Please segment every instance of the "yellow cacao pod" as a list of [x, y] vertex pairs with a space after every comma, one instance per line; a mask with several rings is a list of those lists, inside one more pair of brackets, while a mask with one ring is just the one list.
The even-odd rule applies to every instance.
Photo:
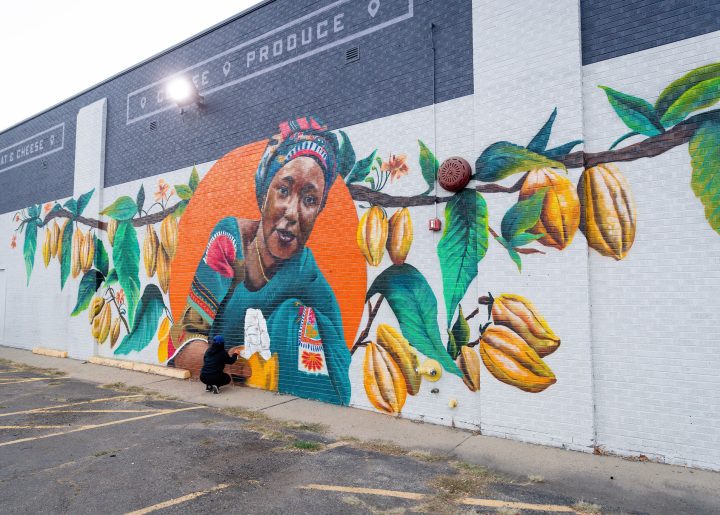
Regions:
[[580, 198], [581, 206], [580, 228], [585, 235], [589, 245], [601, 254], [619, 260], [625, 258], [633, 244], [636, 231], [636, 206], [629, 186], [626, 180], [613, 163], [597, 165], [584, 171], [578, 184], [578, 194]]
[[364, 361], [364, 387], [369, 400], [378, 410], [388, 413], [399, 413], [404, 405], [407, 395], [407, 390], [405, 380], [399, 367], [387, 352], [381, 347], [372, 343], [367, 344]]
[[480, 388], [480, 358], [477, 351], [467, 346], [462, 346], [461, 350], [456, 362], [463, 375], [463, 381], [468, 388], [469, 389], [474, 392], [478, 391]]
[[527, 232], [545, 235], [537, 241], [546, 246], [562, 250], [570, 244], [578, 228], [580, 219], [580, 203], [575, 188], [567, 176], [550, 169], [538, 169], [530, 171], [522, 186], [519, 196], [519, 200], [526, 200], [542, 189], [546, 189], [539, 221]]
[[482, 359], [486, 367], [498, 380], [528, 392], [536, 393], [542, 391], [556, 382], [555, 376], [551, 370], [531, 347], [514, 331], [504, 326], [492, 325], [484, 332], [480, 342], [480, 351]]
[[118, 316], [112, 323], [110, 330], [110, 341], [111, 349], [116, 344], [119, 337], [120, 331], [120, 319]]
[[379, 206], [373, 206], [363, 214], [359, 222], [357, 233], [357, 243], [367, 262], [372, 266], [378, 266], [382, 259], [388, 235], [388, 221], [384, 211]]
[[73, 234], [72, 242], [71, 257], [71, 274], [73, 278], [76, 278], [79, 274], [81, 270], [81, 248], [84, 241], [84, 235], [80, 227]]
[[102, 309], [100, 314], [95, 318], [100, 320], [99, 325], [97, 332], [97, 339], [98, 343], [103, 344], [107, 339], [109, 334], [112, 321], [112, 316], [111, 307], [110, 303], [106, 303]]
[[162, 246], [158, 247], [157, 258], [157, 264], [156, 268], [159, 285], [164, 293], [168, 292], [170, 276], [170, 259]]
[[161, 344], [165, 344], [169, 338], [170, 332], [170, 321], [168, 317], [164, 317], [160, 324], [158, 328], [157, 334], [158, 340]]
[[103, 297], [99, 297], [95, 296], [97, 297], [93, 297], [88, 307], [88, 312], [89, 322], [92, 323], [95, 317], [98, 315], [105, 304], [105, 301]]
[[386, 324], [380, 324], [377, 329], [377, 344], [387, 351], [400, 369], [405, 381], [408, 394], [413, 395], [418, 393], [421, 383], [421, 377], [417, 370], [419, 366], [419, 358], [409, 343], [398, 330]]
[[56, 221], [54, 221], [51, 230], [50, 245], [50, 249], [51, 257], [56, 257], [58, 253], [58, 249], [60, 244], [61, 231], [59, 226]]
[[413, 228], [409, 210], [405, 207], [395, 212], [389, 220], [389, 226], [388, 237], [386, 245], [389, 255], [393, 263], [397, 265], [403, 264], [409, 252], [413, 238]]
[[152, 225], [147, 225], [146, 234], [143, 246], [143, 256], [145, 269], [148, 277], [152, 277], [155, 273], [157, 264], [158, 246], [158, 237]]
[[46, 227], [45, 232], [45, 237], [42, 246], [42, 251], [43, 261], [46, 268], [48, 267], [51, 257], [51, 241], [52, 235], [50, 229]]
[[[57, 246], [57, 257], [60, 262], [62, 260], [62, 256], [63, 250], [62, 243], [64, 232], [70, 222], [69, 220], [66, 220], [64, 224], [60, 227], [59, 232]], [[68, 250], [67, 248], [66, 251]]]
[[81, 244], [80, 255], [80, 262], [81, 268], [83, 272], [87, 272], [92, 266], [94, 257], [95, 249], [94, 235], [89, 232], [83, 236], [83, 240]]
[[549, 355], [560, 347], [560, 339], [552, 330], [544, 318], [538, 311], [532, 302], [520, 295], [508, 294], [502, 294], [494, 299], [492, 310], [493, 323], [510, 328], [516, 333], [542, 357]]
[[118, 227], [118, 223], [117, 220], [110, 218], [107, 224], [107, 230], [108, 240], [111, 246], [113, 246], [116, 232]]
[[161, 244], [171, 261], [174, 256], [177, 248], [178, 232], [178, 224], [177, 219], [173, 216], [166, 216], [161, 223]]
[[101, 329], [102, 317], [99, 315], [92, 320], [91, 325], [91, 333], [93, 337], [96, 341], [99, 339], [100, 329]]

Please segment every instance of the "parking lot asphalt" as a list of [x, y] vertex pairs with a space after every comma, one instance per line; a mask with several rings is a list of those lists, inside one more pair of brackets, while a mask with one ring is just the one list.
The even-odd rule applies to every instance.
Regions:
[[[600, 507], [539, 489], [542, 478], [511, 478], [477, 466], [434, 455], [409, 451], [378, 442], [363, 442], [348, 438], [328, 438], [322, 425], [274, 420], [258, 412], [234, 408], [220, 409], [189, 403], [118, 383], [102, 386], [66, 377], [59, 373], [6, 362], [0, 364], [0, 512], [5, 513], [408, 513], [540, 513], [599, 512]], [[620, 512], [605, 505], [603, 513]]]

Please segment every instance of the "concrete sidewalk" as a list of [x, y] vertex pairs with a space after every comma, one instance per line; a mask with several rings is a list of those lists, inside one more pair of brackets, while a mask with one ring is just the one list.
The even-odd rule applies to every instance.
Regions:
[[720, 513], [720, 473], [711, 472], [649, 462], [638, 462], [610, 456], [599, 456], [484, 436], [451, 428], [414, 422], [367, 411], [330, 405], [250, 388], [226, 388], [220, 396], [206, 394], [198, 383], [89, 364], [74, 360], [39, 356], [25, 350], [0, 347], [0, 358], [41, 368], [53, 368], [66, 373], [73, 378], [100, 384], [123, 383], [195, 403], [222, 408], [234, 407], [261, 411], [268, 416], [278, 419], [323, 424], [328, 427], [327, 436], [338, 439], [352, 437], [364, 440], [382, 440], [408, 449], [440, 454], [483, 466], [497, 472], [521, 478], [540, 475], [544, 480], [536, 487], [578, 499], [635, 512], [656, 513]]

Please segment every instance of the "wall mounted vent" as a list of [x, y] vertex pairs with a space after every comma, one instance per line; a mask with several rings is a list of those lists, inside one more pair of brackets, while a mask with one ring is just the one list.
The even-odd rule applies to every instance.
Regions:
[[150, 131], [154, 131], [157, 130], [158, 126], [158, 122], [156, 121], [151, 121], [149, 125]]
[[351, 47], [353, 48], [346, 49], [345, 52], [345, 62], [346, 64], [358, 61], [360, 57], [359, 54], [359, 47]]

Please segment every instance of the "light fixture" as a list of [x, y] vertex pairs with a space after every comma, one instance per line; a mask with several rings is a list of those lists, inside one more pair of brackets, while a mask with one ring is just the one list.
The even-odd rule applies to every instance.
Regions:
[[193, 104], [200, 106], [203, 105], [204, 99], [199, 93], [194, 83], [187, 77], [181, 76], [173, 79], [166, 85], [166, 91], [168, 98], [178, 105], [182, 114], [185, 108]]

